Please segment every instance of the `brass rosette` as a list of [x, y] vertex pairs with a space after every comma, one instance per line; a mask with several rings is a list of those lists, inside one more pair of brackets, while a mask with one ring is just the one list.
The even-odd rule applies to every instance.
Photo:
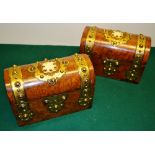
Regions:
[[107, 29], [103, 30], [103, 34], [104, 34], [106, 40], [111, 43], [112, 46], [117, 46], [121, 44], [126, 44], [131, 38], [130, 34], [126, 32], [124, 32], [117, 30], [105, 30]]
[[66, 74], [66, 68], [69, 63], [67, 60], [64, 60], [60, 61], [60, 60], [56, 58], [57, 59], [49, 60], [45, 59], [43, 63], [40, 63], [38, 62], [34, 64], [29, 66], [28, 69], [29, 72], [34, 73], [35, 77], [41, 81], [43, 81], [47, 82], [51, 85], [55, 85], [60, 78]]

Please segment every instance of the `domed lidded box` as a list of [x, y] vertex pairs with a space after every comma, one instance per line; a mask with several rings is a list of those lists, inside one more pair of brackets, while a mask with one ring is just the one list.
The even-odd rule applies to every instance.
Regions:
[[87, 26], [84, 30], [81, 40], [80, 49], [80, 53], [84, 53], [89, 55], [92, 61], [96, 75], [115, 79], [135, 83], [139, 83], [141, 79], [146, 63], [147, 64], [149, 57], [151, 46], [151, 38], [147, 36], [145, 36], [141, 34], [138, 35], [120, 31], [118, 30], [114, 30], [104, 29], [96, 27], [91, 27]]
[[30, 124], [44, 120], [75, 112], [86, 109], [91, 107], [93, 98], [94, 90], [95, 77], [94, 73], [94, 69], [89, 57], [85, 54], [77, 54], [68, 57], [58, 58], [50, 60], [45, 59], [44, 61], [38, 62], [31, 64], [20, 66], [15, 66], [11, 67], [4, 70], [4, 78], [8, 97], [14, 113], [20, 126]]

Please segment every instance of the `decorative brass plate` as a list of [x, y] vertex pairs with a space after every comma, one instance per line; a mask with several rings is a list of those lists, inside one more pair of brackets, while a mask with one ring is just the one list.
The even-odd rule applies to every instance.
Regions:
[[81, 106], [87, 106], [92, 101], [91, 90], [91, 86], [89, 74], [89, 69], [85, 60], [85, 59], [77, 54], [75, 54], [74, 57], [74, 59], [78, 67], [79, 74], [81, 78], [81, 85], [80, 96], [78, 102]]
[[143, 56], [145, 52], [146, 40], [145, 35], [144, 37], [141, 33], [138, 37], [136, 49], [135, 56], [133, 63], [130, 68], [128, 72], [127, 70], [126, 76], [127, 80], [132, 81], [138, 80], [136, 79], [138, 78], [140, 71], [141, 73], [141, 62], [143, 58]]
[[56, 95], [49, 97], [44, 98], [42, 102], [47, 106], [49, 111], [52, 112], [56, 112], [54, 113], [58, 112], [63, 109], [65, 100], [67, 99], [67, 95], [65, 94], [59, 94], [61, 95]]
[[114, 74], [118, 71], [119, 65], [119, 61], [118, 60], [110, 59], [106, 59], [103, 61], [104, 69], [104, 73], [109, 76]]
[[65, 74], [66, 74], [66, 67], [69, 63], [68, 61], [64, 60], [60, 61], [60, 60], [56, 58], [57, 59], [51, 60], [47, 60], [46, 58], [42, 64], [38, 62], [35, 64], [31, 65], [28, 67], [28, 71], [34, 73], [36, 78], [42, 81], [45, 81], [52, 85], [55, 85], [60, 78]]
[[88, 32], [88, 33], [86, 40], [85, 49], [86, 55], [87, 53], [90, 57], [91, 55], [92, 49], [94, 45], [96, 34], [96, 27], [90, 27], [89, 31]]
[[29, 103], [28, 103], [26, 95], [24, 89], [24, 83], [22, 77], [21, 68], [18, 66], [15, 65], [11, 68], [9, 68], [9, 74], [11, 82], [11, 84], [14, 95], [16, 101], [17, 111], [18, 115], [17, 113], [17, 118], [22, 121], [28, 121], [33, 118], [33, 113], [31, 111], [29, 107]]
[[103, 32], [106, 40], [108, 40], [111, 44], [111, 45], [115, 46], [119, 46], [118, 45], [127, 43], [130, 39], [131, 38], [129, 33], [125, 32], [122, 32], [118, 30], [104, 30]]

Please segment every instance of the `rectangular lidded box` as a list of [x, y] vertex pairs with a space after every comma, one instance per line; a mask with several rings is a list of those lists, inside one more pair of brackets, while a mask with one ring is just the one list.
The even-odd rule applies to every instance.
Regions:
[[136, 83], [140, 82], [146, 63], [147, 64], [149, 57], [151, 46], [151, 38], [143, 35], [141, 33], [140, 35], [132, 34], [126, 32], [122, 32], [118, 30], [113, 30], [103, 29], [95, 27], [91, 27], [87, 26], [84, 30], [82, 35], [80, 47], [80, 53], [84, 53], [89, 55], [92, 61], [96, 75], [115, 79], [129, 82]]
[[75, 54], [75, 55], [67, 57], [49, 60], [45, 59], [44, 61], [38, 62], [31, 64], [20, 66], [15, 65], [12, 67], [4, 70], [4, 78], [8, 97], [14, 113], [20, 126], [30, 124], [41, 121], [67, 114], [86, 109], [91, 107], [94, 92], [94, 88], [95, 78], [93, 66], [89, 58], [86, 54]]

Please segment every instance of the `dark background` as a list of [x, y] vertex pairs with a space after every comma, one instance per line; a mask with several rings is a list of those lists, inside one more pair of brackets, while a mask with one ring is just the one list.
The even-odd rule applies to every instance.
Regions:
[[96, 77], [96, 82], [94, 99], [93, 106], [91, 109], [67, 115], [57, 118], [41, 122], [23, 127], [18, 127], [7, 98], [6, 92], [3, 79], [3, 72], [4, 68], [10, 67], [14, 64], [20, 65], [27, 64], [42, 60], [45, 58], [51, 59], [57, 57], [62, 57], [71, 55], [79, 51], [79, 47], [71, 46], [51, 46], [17, 45], [2, 45], [1, 43], [0, 48], [0, 130], [34, 130], [32, 131], [41, 130], [62, 130], [66, 131], [75, 130], [107, 130], [118, 131], [125, 130], [123, 131], [136, 130], [155, 130], [155, 59], [154, 61], [155, 53], [155, 48], [152, 48], [151, 53], [150, 59], [145, 69], [143, 77], [139, 85], [118, 81], [101, 77]]

